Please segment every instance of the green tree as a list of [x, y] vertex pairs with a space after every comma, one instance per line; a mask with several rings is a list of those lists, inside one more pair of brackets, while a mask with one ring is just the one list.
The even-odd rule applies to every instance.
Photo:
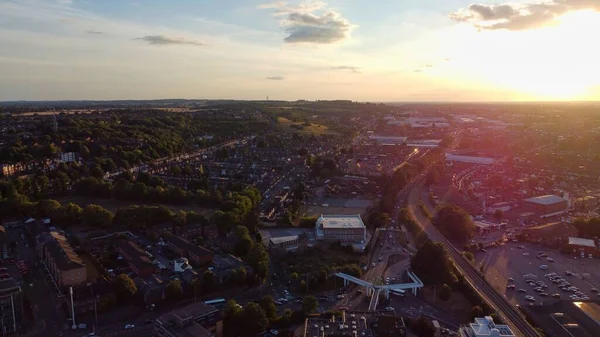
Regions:
[[107, 227], [111, 226], [114, 218], [114, 214], [98, 205], [93, 204], [89, 204], [84, 208], [82, 216], [84, 222], [87, 226], [96, 227]]
[[318, 303], [317, 299], [313, 296], [309, 295], [310, 296], [305, 296], [303, 299], [302, 305], [302, 309], [305, 314], [310, 314], [316, 312], [318, 307]]
[[438, 297], [443, 301], [448, 301], [450, 298], [452, 294], [452, 289], [447, 284], [443, 284], [438, 293]]
[[435, 328], [432, 322], [427, 317], [421, 316], [412, 321], [411, 327], [411, 331], [418, 337], [435, 337]]
[[256, 335], [261, 333], [265, 331], [269, 324], [269, 321], [265, 313], [261, 307], [257, 303], [251, 302], [245, 306], [241, 315], [240, 326], [245, 335]]
[[171, 280], [167, 285], [165, 291], [166, 293], [166, 297], [171, 300], [176, 300], [180, 299], [183, 293], [183, 288], [182, 288], [180, 280]]
[[270, 320], [274, 320], [276, 318], [277, 314], [277, 308], [274, 302], [273, 296], [267, 295], [263, 296], [259, 303], [261, 307], [265, 313], [266, 317]]
[[137, 292], [137, 288], [134, 282], [128, 275], [124, 274], [120, 274], [114, 278], [113, 283], [115, 289], [115, 293], [117, 297], [117, 302], [124, 303], [130, 300]]
[[494, 213], [494, 218], [499, 221], [502, 220], [502, 219], [504, 215], [502, 210], [501, 209], [497, 209]]
[[468, 251], [465, 251], [463, 254], [467, 260], [468, 260], [472, 263], [476, 262], [475, 261], [475, 259], [473, 253]]
[[262, 244], [254, 244], [247, 254], [244, 258], [247, 263], [253, 268], [255, 273], [260, 280], [264, 280], [267, 276], [269, 271], [269, 256]]
[[433, 223], [444, 236], [450, 240], [463, 244], [472, 236], [475, 230], [475, 226], [469, 214], [461, 208], [455, 205], [445, 205], [440, 208], [433, 221]]
[[209, 270], [205, 270], [203, 274], [203, 287], [206, 293], [207, 292], [211, 291], [214, 287], [215, 283], [214, 277], [214, 273], [213, 272]]
[[41, 216], [44, 217], [48, 217], [53, 218], [59, 213], [57, 212], [61, 209], [61, 205], [58, 201], [54, 200], [46, 199], [45, 200], [41, 200], [38, 204], [39, 211]]
[[[412, 269], [420, 278], [425, 284], [439, 284], [443, 282], [452, 283], [456, 282], [456, 277], [452, 271], [452, 264], [445, 249], [441, 243], [434, 243], [430, 241], [422, 245], [412, 259], [411, 264]], [[432, 261], [435, 261], [436, 268], [431, 268]]]

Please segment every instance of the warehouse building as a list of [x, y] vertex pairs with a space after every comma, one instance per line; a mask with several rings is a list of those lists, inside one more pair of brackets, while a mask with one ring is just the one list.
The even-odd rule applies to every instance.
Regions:
[[560, 214], [564, 212], [568, 209], [568, 202], [567, 200], [555, 195], [545, 195], [541, 196], [531, 198], [524, 199], [522, 203], [524, 208], [529, 212], [533, 212], [542, 217], [546, 217]]

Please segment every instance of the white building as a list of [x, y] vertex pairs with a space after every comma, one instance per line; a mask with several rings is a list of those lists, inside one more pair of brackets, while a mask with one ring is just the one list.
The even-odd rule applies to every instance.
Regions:
[[480, 164], [487, 165], [493, 164], [497, 161], [493, 158], [485, 157], [466, 156], [462, 155], [458, 155], [450, 153], [446, 153], [445, 158], [447, 162], [459, 162], [476, 164]]
[[338, 241], [344, 244], [366, 244], [366, 228], [360, 216], [361, 215], [321, 215], [317, 220], [315, 230], [317, 239], [332, 242]]
[[459, 333], [461, 337], [514, 337], [516, 336], [511, 329], [507, 325], [503, 325], [495, 324], [492, 317], [486, 316], [482, 318], [475, 318], [475, 322], [471, 323], [467, 326], [464, 326], [459, 329]]
[[379, 136], [373, 135], [368, 137], [370, 138], [369, 139], [381, 144], [389, 144], [400, 145], [406, 143], [407, 137], [384, 136]]

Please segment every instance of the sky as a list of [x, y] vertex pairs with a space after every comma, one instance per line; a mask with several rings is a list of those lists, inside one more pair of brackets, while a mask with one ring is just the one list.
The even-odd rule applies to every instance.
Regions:
[[531, 101], [600, 100], [600, 0], [283, 0], [0, 0], [0, 100], [158, 99], [162, 98], [271, 100], [322, 99], [343, 99], [378, 102], [423, 101]]

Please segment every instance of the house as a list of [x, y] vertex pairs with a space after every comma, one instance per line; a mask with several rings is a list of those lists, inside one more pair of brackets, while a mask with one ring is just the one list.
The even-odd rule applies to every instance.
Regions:
[[145, 251], [141, 248], [134, 242], [129, 240], [120, 241], [117, 249], [120, 254], [126, 259], [132, 271], [138, 276], [142, 277], [146, 277], [152, 275], [156, 270], [156, 266], [152, 262]]
[[217, 239], [219, 235], [218, 227], [214, 224], [206, 226], [203, 227], [203, 233], [202, 235], [205, 240], [210, 240]]
[[165, 238], [168, 248], [175, 253], [181, 257], [187, 257], [192, 264], [199, 266], [210, 264], [213, 260], [213, 252], [201, 246], [196, 245], [187, 240], [174, 235], [170, 235]]
[[178, 236], [187, 240], [192, 241], [201, 236], [202, 236], [203, 226], [200, 224], [191, 224], [186, 226], [185, 226], [177, 230], [177, 236]]

